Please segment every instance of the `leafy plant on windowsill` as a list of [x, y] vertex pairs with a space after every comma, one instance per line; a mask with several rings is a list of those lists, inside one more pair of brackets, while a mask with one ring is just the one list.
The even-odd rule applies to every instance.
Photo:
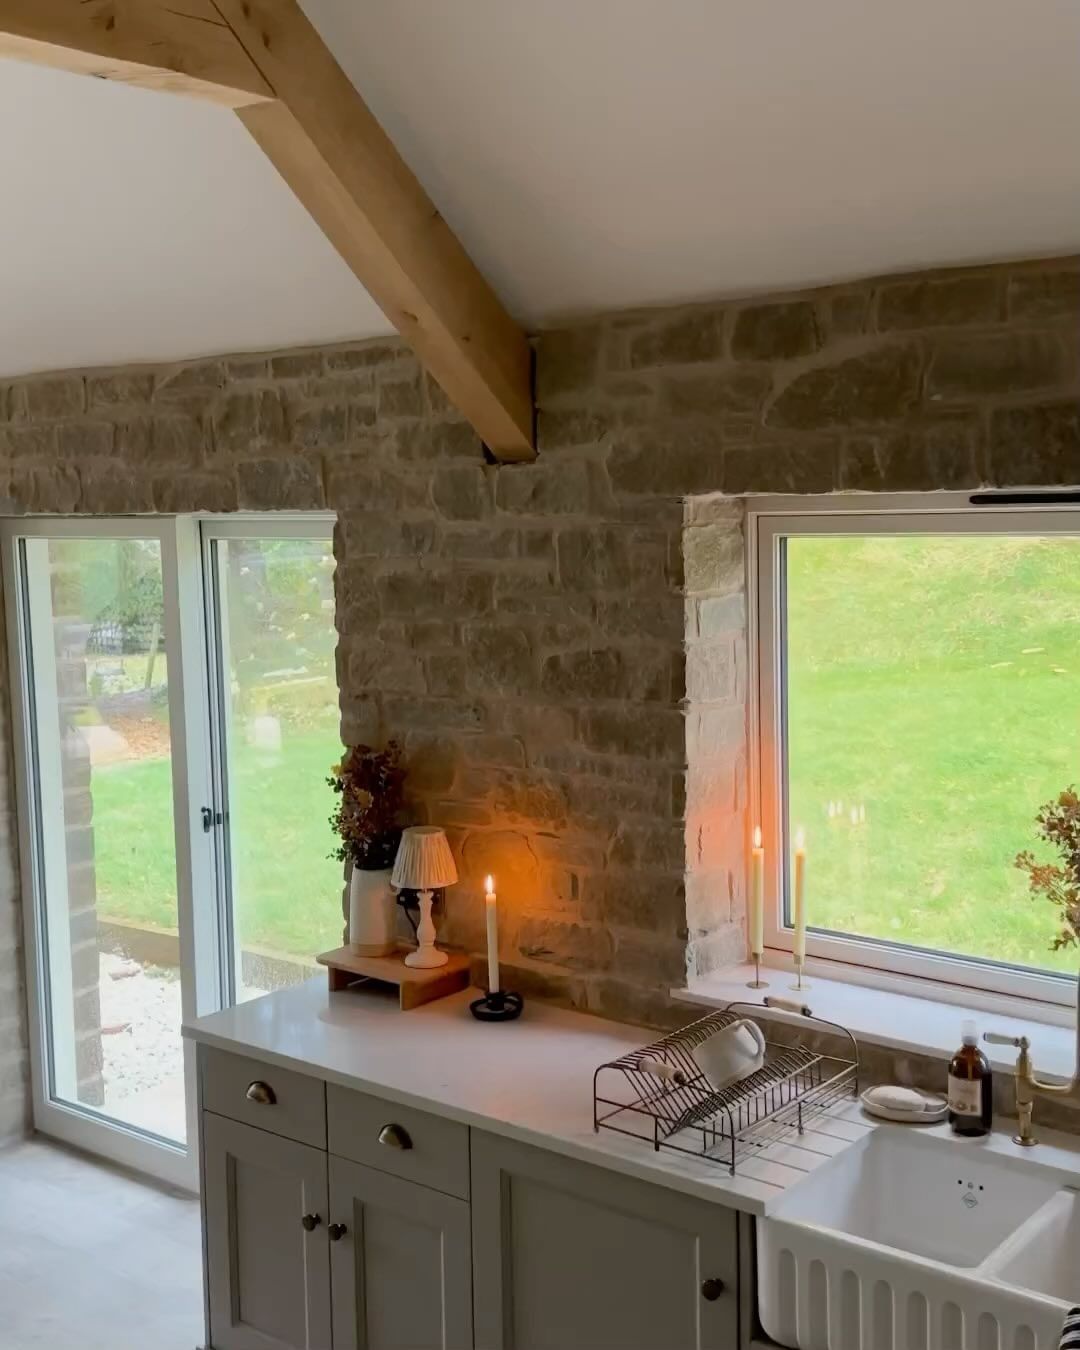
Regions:
[[1033, 896], [1045, 897], [1059, 912], [1060, 929], [1052, 944], [1052, 950], [1080, 946], [1080, 799], [1074, 786], [1070, 786], [1054, 800], [1044, 805], [1036, 817], [1041, 838], [1056, 848], [1061, 858], [1061, 864], [1039, 862], [1030, 851], [1021, 852], [1015, 859], [1015, 866], [1028, 874], [1030, 890]]
[[340, 841], [330, 855], [342, 862], [351, 861], [354, 867], [368, 872], [392, 868], [401, 837], [405, 772], [398, 743], [392, 741], [381, 751], [363, 745], [349, 748], [339, 763], [333, 766], [326, 781], [338, 798], [329, 821]]

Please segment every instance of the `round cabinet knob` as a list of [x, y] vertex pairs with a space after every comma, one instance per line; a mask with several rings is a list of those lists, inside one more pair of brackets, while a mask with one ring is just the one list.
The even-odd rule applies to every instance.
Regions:
[[321, 1216], [317, 1214], [305, 1214], [301, 1220], [302, 1226], [306, 1232], [312, 1232], [318, 1227], [321, 1222]]
[[328, 1226], [328, 1233], [330, 1240], [336, 1242], [342, 1239], [346, 1234], [348, 1230], [346, 1225], [333, 1223]]
[[411, 1138], [408, 1133], [402, 1126], [391, 1123], [381, 1129], [378, 1136], [378, 1143], [400, 1150], [410, 1150], [413, 1146]]
[[715, 1301], [719, 1299], [723, 1293], [725, 1287], [722, 1280], [710, 1278], [704, 1281], [701, 1288], [702, 1295], [706, 1301]]
[[247, 1100], [260, 1105], [276, 1105], [276, 1095], [270, 1085], [262, 1081], [257, 1080], [248, 1085], [245, 1095]]

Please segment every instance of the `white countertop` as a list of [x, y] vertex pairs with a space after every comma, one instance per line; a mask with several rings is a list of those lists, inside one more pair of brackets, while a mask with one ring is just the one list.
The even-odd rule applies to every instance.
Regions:
[[477, 991], [469, 991], [402, 1013], [395, 999], [358, 989], [329, 994], [324, 976], [184, 1025], [184, 1036], [208, 1046], [253, 1057], [436, 1114], [754, 1214], [766, 1214], [782, 1193], [822, 1162], [873, 1128], [851, 1099], [821, 1117], [797, 1140], [768, 1144], [752, 1157], [740, 1159], [735, 1177], [717, 1163], [653, 1148], [650, 1143], [593, 1129], [592, 1086], [595, 1068], [652, 1039], [655, 1033], [530, 1001], [520, 1021], [493, 1026], [473, 1020], [467, 1008]]

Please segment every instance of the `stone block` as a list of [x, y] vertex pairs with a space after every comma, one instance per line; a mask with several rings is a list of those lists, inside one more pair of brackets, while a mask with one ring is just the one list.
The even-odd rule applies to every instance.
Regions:
[[705, 640], [726, 633], [745, 633], [747, 626], [747, 617], [745, 591], [739, 590], [725, 596], [710, 596], [695, 601], [696, 621], [696, 636]]
[[512, 528], [497, 529], [486, 523], [478, 528], [471, 528], [447, 530], [440, 535], [438, 549], [442, 557], [472, 560], [493, 559], [504, 559], [516, 556], [519, 548], [520, 534]]
[[324, 355], [326, 369], [331, 372], [350, 372], [392, 365], [408, 355], [408, 348], [403, 340], [388, 342], [379, 341], [333, 348], [326, 351]]
[[671, 319], [658, 320], [645, 330], [631, 337], [629, 345], [629, 362], [632, 369], [696, 363], [719, 360], [723, 355], [723, 312], [710, 309], [691, 311]]
[[660, 395], [663, 408], [677, 417], [699, 416], [713, 418], [731, 414], [749, 414], [751, 424], [757, 417], [771, 389], [772, 375], [767, 369], [720, 369], [706, 374], [673, 375], [662, 378]]
[[528, 960], [554, 964], [570, 970], [595, 971], [608, 969], [615, 949], [610, 932], [596, 926], [565, 922], [556, 918], [536, 916], [524, 919], [518, 933], [518, 952]]
[[589, 514], [594, 508], [600, 489], [601, 466], [589, 461], [578, 459], [563, 459], [555, 461], [538, 461], [534, 463], [502, 466], [498, 471], [496, 479], [496, 504], [501, 511], [517, 514], [544, 516], [570, 514]]
[[553, 449], [599, 444], [610, 434], [614, 421], [613, 417], [605, 410], [593, 408], [542, 412], [538, 416], [537, 443], [540, 454]]
[[460, 750], [467, 763], [474, 765], [487, 765], [506, 768], [524, 768], [527, 760], [525, 745], [522, 736], [494, 733], [480, 733], [461, 737]]
[[592, 387], [598, 377], [603, 330], [599, 325], [585, 325], [576, 328], [550, 331], [539, 334], [535, 343], [536, 383], [538, 406], [543, 410], [549, 400], [565, 393], [575, 392]]
[[490, 474], [479, 462], [474, 465], [468, 464], [458, 464], [436, 468], [432, 480], [432, 493], [434, 504], [441, 515], [450, 520], [481, 520], [492, 513], [492, 486]]
[[725, 451], [723, 461], [723, 483], [725, 490], [733, 494], [768, 493], [828, 493], [836, 488], [838, 473], [838, 451], [835, 443], [763, 445], [758, 448], [735, 448]]
[[865, 423], [885, 422], [905, 417], [918, 402], [920, 391], [921, 361], [918, 348], [908, 342], [879, 346], [867, 352], [825, 365], [820, 365], [795, 376], [778, 394], [766, 413], [765, 421], [768, 426], [806, 430]]
[[209, 398], [225, 387], [226, 380], [224, 363], [218, 359], [182, 365], [160, 370], [156, 377], [154, 395], [156, 401], [187, 400], [193, 397]]
[[608, 458], [608, 471], [612, 485], [617, 493], [633, 496], [681, 496], [718, 490], [722, 487], [722, 439], [712, 427], [691, 423], [668, 423], [662, 432], [649, 433], [614, 444]]
[[74, 376], [51, 376], [21, 381], [11, 387], [12, 415], [19, 420], [55, 419], [80, 416], [85, 408], [85, 387], [82, 378]]
[[74, 460], [107, 457], [113, 453], [115, 432], [114, 424], [110, 422], [84, 421], [72, 421], [59, 423], [56, 428], [56, 441], [57, 453], [63, 458]]
[[829, 338], [846, 338], [865, 332], [869, 310], [870, 294], [869, 289], [835, 292], [821, 303], [819, 325], [823, 327]]
[[378, 577], [375, 588], [385, 616], [399, 615], [406, 618], [423, 617], [442, 617], [449, 613], [463, 619], [478, 617], [492, 611], [494, 579], [490, 575], [457, 570], [449, 573], [394, 572]]
[[270, 374], [272, 378], [280, 380], [292, 380], [322, 376], [324, 365], [323, 354], [321, 350], [305, 351], [279, 354], [270, 356]]
[[951, 336], [938, 340], [934, 345], [927, 374], [927, 393], [931, 399], [971, 399], [1046, 389], [1069, 382], [1075, 374], [1072, 360], [1059, 339], [1052, 334], [1003, 331]]
[[1009, 318], [1036, 321], [1064, 318], [1076, 320], [1080, 315], [1080, 267], [1064, 270], [1040, 270], [1016, 273], [1008, 279], [1006, 292]]
[[11, 495], [21, 509], [28, 512], [70, 514], [75, 512], [80, 501], [81, 487], [76, 469], [68, 463], [16, 465], [12, 471], [10, 487]]
[[377, 392], [377, 410], [379, 418], [388, 419], [403, 417], [418, 418], [425, 414], [425, 399], [421, 378], [418, 374], [402, 379], [385, 378], [379, 381]]
[[686, 892], [683, 876], [657, 872], [621, 871], [610, 869], [602, 873], [588, 876], [585, 883], [582, 917], [609, 927], [637, 929], [644, 934], [663, 934], [686, 937]]
[[1070, 399], [1026, 407], [997, 409], [991, 415], [987, 470], [989, 482], [995, 486], [1080, 486], [1080, 401]]
[[214, 410], [212, 420], [216, 448], [221, 453], [236, 456], [256, 455], [266, 449], [283, 447], [288, 443], [284, 407], [279, 391], [262, 389], [228, 394]]
[[683, 716], [678, 710], [671, 708], [628, 705], [623, 707], [597, 707], [586, 710], [581, 717], [581, 733], [583, 744], [591, 750], [606, 754], [626, 756], [674, 765], [682, 762], [685, 754], [685, 730]]
[[91, 411], [148, 404], [153, 396], [154, 386], [154, 375], [150, 372], [129, 371], [88, 376], [86, 380], [87, 403]]
[[623, 590], [662, 587], [665, 581], [666, 537], [651, 531], [592, 526], [562, 529], [556, 540], [559, 576], [564, 587], [574, 590]]
[[159, 413], [131, 418], [115, 424], [115, 451], [118, 457], [127, 461], [165, 465], [195, 466], [201, 462], [206, 445], [206, 436], [201, 420], [191, 415]]
[[227, 382], [244, 382], [256, 380], [266, 380], [269, 376], [269, 359], [264, 357], [250, 357], [242, 356], [228, 359], [226, 363], [226, 376]]
[[821, 340], [814, 304], [809, 301], [792, 301], [752, 306], [742, 309], [736, 314], [732, 342], [732, 354], [736, 359], [767, 361], [789, 359], [812, 354], [820, 348]]
[[544, 660], [542, 671], [542, 689], [547, 696], [580, 701], [595, 699], [616, 699], [626, 696], [631, 685], [631, 675], [627, 659], [622, 650], [613, 648], [601, 648], [553, 655]]
[[342, 445], [348, 440], [350, 408], [344, 404], [315, 404], [290, 407], [289, 424], [289, 439], [293, 445], [305, 450], [323, 450]]
[[57, 456], [57, 428], [55, 423], [24, 424], [14, 423], [0, 428], [0, 453], [13, 460], [26, 459], [48, 459]]
[[138, 466], [124, 463], [106, 463], [97, 465], [81, 464], [79, 470], [82, 486], [80, 508], [83, 512], [102, 515], [151, 513], [155, 508], [152, 481], [148, 473]]
[[241, 461], [236, 467], [237, 500], [239, 509], [256, 510], [320, 510], [325, 503], [321, 473], [317, 464], [297, 454], [289, 456]]
[[691, 708], [686, 717], [687, 734], [687, 752], [690, 762], [717, 759], [729, 761], [745, 748], [747, 735], [746, 714], [745, 709], [734, 707], [721, 708]]
[[734, 699], [736, 692], [736, 666], [734, 645], [731, 640], [710, 642], [696, 642], [690, 645], [686, 654], [686, 696], [692, 702], [728, 702]]
[[926, 279], [915, 278], [883, 285], [877, 292], [876, 325], [879, 331], [908, 330], [995, 322], [1002, 316], [1001, 278], [995, 273], [963, 273], [958, 275]]
[[684, 532], [683, 539], [685, 588], [690, 593], [731, 594], [745, 586], [745, 545], [741, 519], [720, 521], [713, 524], [691, 527]]
[[391, 689], [398, 693], [427, 693], [427, 684], [421, 655], [415, 652], [393, 648], [365, 639], [348, 650], [347, 669], [347, 687], [352, 695]]
[[156, 511], [166, 514], [181, 514], [201, 511], [218, 512], [231, 512], [237, 509], [237, 486], [231, 475], [222, 473], [185, 473], [154, 476], [151, 487], [152, 497]]
[[980, 435], [979, 422], [958, 418], [909, 428], [875, 438], [854, 438], [845, 444], [840, 456], [838, 486], [845, 491], [888, 491], [969, 490], [978, 486], [980, 480], [976, 464], [975, 444]]
[[469, 657], [467, 687], [474, 693], [493, 693], [505, 696], [536, 694], [539, 682], [537, 660], [528, 635], [522, 628], [514, 626], [468, 624], [464, 630], [463, 639]]

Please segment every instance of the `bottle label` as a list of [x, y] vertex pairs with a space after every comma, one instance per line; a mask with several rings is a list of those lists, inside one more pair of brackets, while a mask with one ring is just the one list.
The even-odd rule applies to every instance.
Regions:
[[981, 1115], [982, 1105], [982, 1081], [962, 1079], [950, 1074], [948, 1080], [948, 1105], [950, 1110], [957, 1115], [977, 1117]]

